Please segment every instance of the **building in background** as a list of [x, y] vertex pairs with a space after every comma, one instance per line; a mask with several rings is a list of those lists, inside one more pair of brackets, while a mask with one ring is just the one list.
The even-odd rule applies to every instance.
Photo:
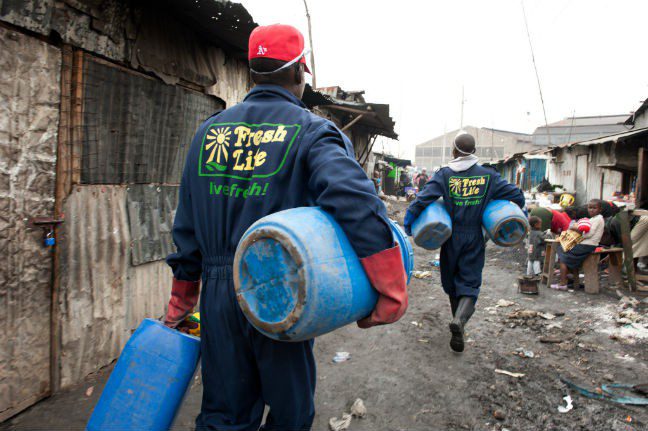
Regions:
[[[522, 153], [534, 149], [531, 135], [523, 133], [487, 128], [479, 128], [471, 126], [466, 126], [462, 129], [473, 135], [477, 143], [477, 155], [482, 163], [502, 159], [517, 153]], [[452, 159], [452, 153], [453, 141], [460, 130], [454, 130], [443, 135], [436, 137], [416, 146], [415, 155], [415, 163], [418, 169], [424, 168], [433, 170], [445, 164]]]
[[618, 133], [628, 130], [624, 123], [628, 118], [628, 114], [621, 114], [619, 115], [585, 116], [586, 117], [569, 117], [557, 122], [551, 123], [547, 126], [541, 126], [535, 129], [532, 136], [533, 142], [536, 148], [540, 147], [559, 146], [565, 144], [593, 139]]

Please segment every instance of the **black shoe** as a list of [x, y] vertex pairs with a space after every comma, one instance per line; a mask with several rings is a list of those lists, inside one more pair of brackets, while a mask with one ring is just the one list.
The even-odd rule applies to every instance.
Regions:
[[453, 319], [449, 325], [449, 327], [451, 334], [450, 346], [453, 351], [458, 353], [463, 352], [465, 347], [464, 340], [464, 327], [474, 312], [475, 308], [475, 298], [463, 296], [458, 299], [458, 303], [454, 315]]
[[456, 313], [457, 308], [459, 303], [459, 298], [454, 297], [450, 296], [449, 298], [451, 307], [452, 315], [454, 317]]

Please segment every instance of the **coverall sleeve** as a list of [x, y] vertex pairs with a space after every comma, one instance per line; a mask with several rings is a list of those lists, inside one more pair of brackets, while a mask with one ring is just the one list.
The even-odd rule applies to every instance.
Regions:
[[516, 186], [503, 179], [498, 175], [496, 175], [493, 185], [492, 200], [505, 200], [513, 202], [519, 206], [520, 208], [524, 208], [526, 202], [525, 201], [524, 195], [520, 189]]
[[176, 279], [186, 281], [196, 281], [200, 279], [202, 268], [202, 257], [197, 239], [195, 233], [191, 194], [190, 177], [188, 170], [189, 163], [186, 163], [179, 191], [178, 206], [176, 212], [172, 231], [172, 235], [177, 251], [169, 255], [166, 260], [167, 263], [171, 268]]
[[393, 246], [393, 237], [388, 222], [386, 208], [377, 195], [373, 184], [355, 159], [351, 144], [332, 124], [324, 124], [312, 133], [309, 140], [313, 141], [307, 156], [307, 162], [309, 175], [308, 188], [318, 206], [333, 216], [342, 228], [360, 259], [369, 256]]
[[418, 217], [425, 208], [444, 195], [443, 177], [439, 170], [434, 175], [431, 180], [427, 182], [422, 190], [418, 194], [414, 202], [409, 206], [408, 211], [412, 214], [414, 218]]

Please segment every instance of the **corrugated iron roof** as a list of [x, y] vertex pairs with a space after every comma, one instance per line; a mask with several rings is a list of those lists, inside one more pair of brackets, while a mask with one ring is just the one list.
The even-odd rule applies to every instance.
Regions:
[[645, 111], [648, 109], [648, 99], [645, 99], [640, 107], [631, 115], [625, 120], [624, 124], [629, 125], [630, 125], [634, 124], [635, 120], [636, 117], [640, 115]]
[[[316, 90], [307, 85], [302, 100], [309, 108], [316, 107], [364, 116], [356, 123], [363, 126], [372, 132], [380, 135], [394, 139], [399, 139], [395, 131], [395, 123], [389, 114], [389, 104], [381, 104], [364, 102], [363, 91], [346, 92], [337, 86], [320, 88]], [[346, 94], [346, 97], [363, 101], [359, 102], [339, 99], [333, 96], [333, 94], [337, 95]]]
[[648, 134], [648, 128], [642, 128], [612, 135], [590, 140], [578, 142], [573, 144], [574, 145], [588, 146], [601, 144], [609, 142], [616, 142], [623, 141], [631, 137], [634, 137], [645, 134]]

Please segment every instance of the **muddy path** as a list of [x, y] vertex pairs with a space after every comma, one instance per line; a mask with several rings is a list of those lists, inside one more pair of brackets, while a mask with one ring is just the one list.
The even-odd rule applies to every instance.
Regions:
[[[404, 318], [394, 325], [364, 330], [351, 325], [317, 339], [315, 345], [318, 368], [315, 430], [327, 430], [330, 417], [340, 417], [357, 398], [362, 398], [367, 409], [366, 418], [352, 420], [350, 431], [406, 430], [648, 430], [648, 408], [627, 406], [586, 398], [569, 389], [558, 379], [561, 375], [592, 389], [610, 382], [628, 383], [648, 382], [648, 338], [640, 338], [642, 332], [617, 323], [620, 300], [613, 294], [587, 295], [582, 291], [560, 292], [543, 289], [537, 297], [519, 294], [514, 284], [518, 275], [522, 274], [525, 257], [522, 249], [505, 249], [489, 245], [482, 292], [475, 315], [469, 324], [467, 351], [461, 355], [453, 354], [448, 347], [450, 308], [440, 285], [439, 271], [429, 264], [436, 254], [416, 247], [416, 269], [432, 271], [431, 278], [413, 279], [410, 285], [410, 307]], [[109, 373], [107, 369], [78, 386], [47, 400], [0, 426], [0, 430], [51, 429], [82, 429]], [[201, 384], [196, 379], [177, 418], [175, 430], [191, 429], [200, 406]], [[573, 398], [574, 410], [560, 414], [557, 408], [568, 393]], [[391, 214], [402, 222], [403, 203], [391, 203]], [[350, 352], [351, 360], [335, 364], [332, 359], [338, 351]], [[631, 308], [646, 316], [646, 302]], [[495, 373], [497, 369], [525, 375], [518, 377]], [[560, 343], [542, 344], [541, 337], [551, 337]], [[532, 357], [520, 357], [516, 349], [534, 353]], [[500, 300], [511, 301], [509, 306], [496, 307]], [[544, 313], [545, 317], [529, 317], [534, 312]]]

